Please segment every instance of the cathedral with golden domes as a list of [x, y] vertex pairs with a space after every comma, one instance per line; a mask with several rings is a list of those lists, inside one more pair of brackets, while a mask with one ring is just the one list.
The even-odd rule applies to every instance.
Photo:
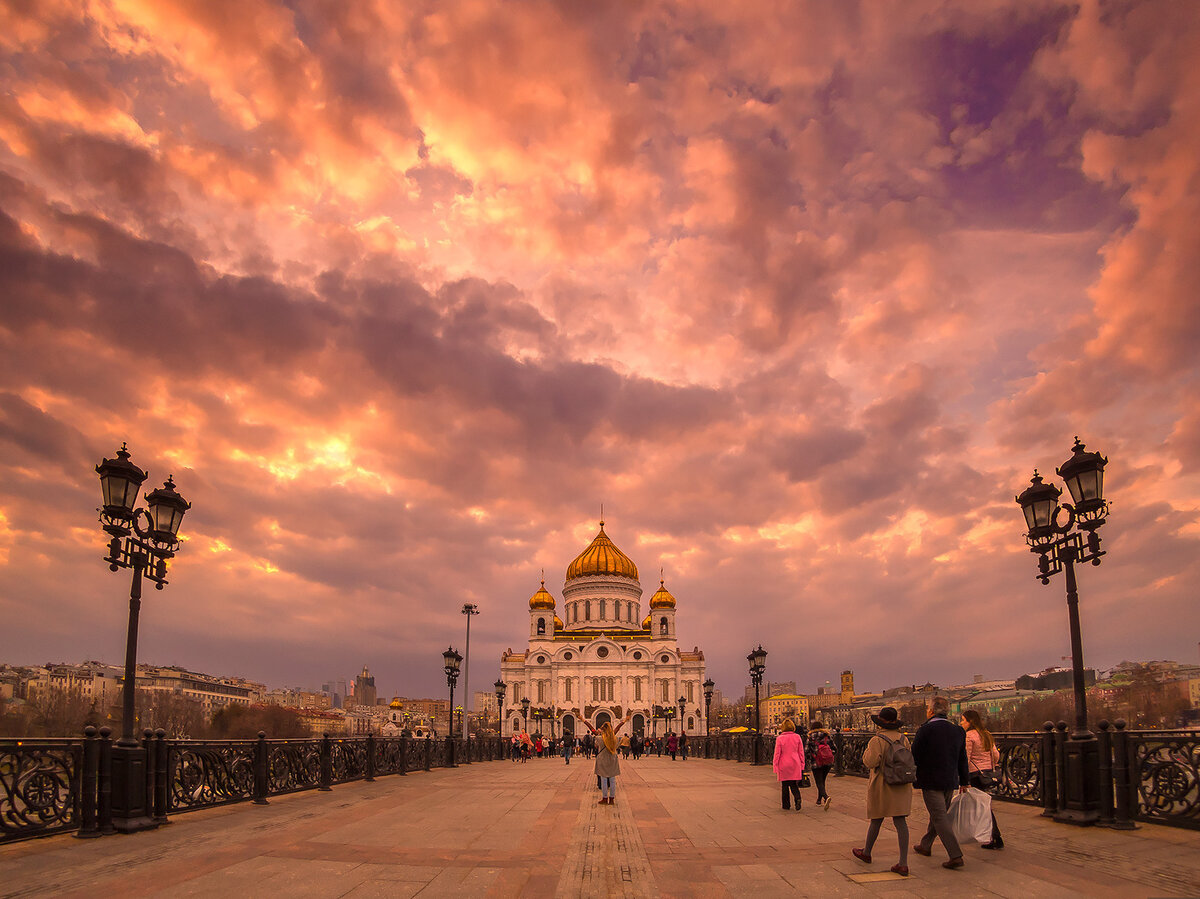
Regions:
[[[506, 685], [502, 734], [519, 733], [526, 722], [526, 704], [530, 731], [581, 736], [587, 731], [580, 719], [598, 727], [606, 720], [616, 723], [630, 713], [633, 734], [681, 730], [691, 735], [707, 732], [702, 682], [705, 678], [704, 654], [698, 649], [682, 652], [677, 645], [676, 601], [661, 579], [644, 619], [641, 610], [642, 589], [636, 564], [613, 543], [601, 524], [595, 539], [568, 565], [560, 603], [543, 583], [528, 601], [530, 621], [528, 644], [526, 651], [502, 653], [500, 678]], [[655, 722], [670, 708], [672, 718]]]

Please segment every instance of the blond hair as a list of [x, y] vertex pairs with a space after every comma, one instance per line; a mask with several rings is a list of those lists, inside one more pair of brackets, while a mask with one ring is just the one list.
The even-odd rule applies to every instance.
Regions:
[[784, 732], [794, 732], [796, 729], [794, 721], [790, 718], [784, 720], [781, 726], [781, 730]]

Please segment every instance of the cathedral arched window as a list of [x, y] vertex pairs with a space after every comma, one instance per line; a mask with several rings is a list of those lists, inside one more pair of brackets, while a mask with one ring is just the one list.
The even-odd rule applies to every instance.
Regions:
[[606, 607], [606, 603], [603, 599], [599, 601], [599, 617], [602, 621], [605, 617]]
[[668, 620], [665, 616], [660, 619], [660, 634], [665, 635], [669, 634]]
[[537, 627], [536, 631], [538, 635], [544, 635], [546, 631], [546, 623], [544, 618], [539, 618], [537, 621]]
[[689, 716], [687, 720], [687, 726], [688, 730], [692, 730], [695, 726], [694, 719]]
[[587, 600], [585, 603], [585, 620], [591, 620], [591, 601]]

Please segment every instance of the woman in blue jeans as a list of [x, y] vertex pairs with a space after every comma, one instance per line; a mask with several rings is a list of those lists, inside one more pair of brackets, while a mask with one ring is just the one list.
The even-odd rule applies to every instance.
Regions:
[[632, 715], [628, 714], [614, 729], [610, 722], [606, 721], [599, 731], [586, 721], [584, 723], [593, 734], [599, 736], [595, 772], [599, 780], [602, 797], [598, 804], [615, 804], [615, 779], [620, 772], [617, 754], [618, 745], [616, 735]]

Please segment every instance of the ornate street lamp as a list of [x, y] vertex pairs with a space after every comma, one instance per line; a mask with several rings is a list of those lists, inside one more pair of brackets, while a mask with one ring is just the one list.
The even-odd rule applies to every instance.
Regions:
[[755, 721], [754, 750], [754, 765], [762, 764], [761, 755], [761, 710], [759, 693], [763, 675], [766, 666], [765, 661], [767, 653], [760, 645], [748, 654], [749, 670], [755, 690], [755, 701], [754, 705]]
[[528, 732], [528, 720], [529, 716], [530, 700], [526, 697], [521, 700], [522, 710], [523, 708], [524, 724], [524, 728], [525, 732]]
[[106, 561], [113, 572], [123, 568], [132, 569], [123, 695], [122, 736], [113, 748], [111, 794], [113, 827], [119, 832], [132, 832], [158, 826], [151, 817], [146, 788], [148, 759], [145, 748], [140, 746], [134, 735], [137, 640], [143, 577], [151, 580], [159, 591], [166, 585], [167, 560], [173, 558], [179, 545], [178, 534], [182, 518], [191, 505], [176, 492], [172, 477], [146, 497], [147, 509], [136, 508], [139, 489], [149, 475], [130, 461], [127, 447], [124, 443], [114, 459], [105, 459], [95, 468], [101, 483], [103, 503], [100, 520], [104, 530], [110, 537]]
[[710, 715], [711, 709], [711, 703], [714, 691], [715, 685], [711, 678], [707, 678], [703, 684], [703, 688], [705, 700], [705, 730], [706, 734], [711, 734], [711, 729]]
[[453, 734], [454, 728], [453, 718], [454, 712], [454, 691], [462, 660], [462, 656], [451, 647], [443, 653], [444, 665], [449, 691], [449, 701], [448, 712], [449, 724], [447, 742], [449, 767], [456, 767], [454, 760], [454, 738]]
[[498, 735], [503, 736], [504, 717], [503, 710], [506, 691], [506, 685], [502, 680], [498, 679], [494, 683], [495, 696], [497, 700], [498, 716]]
[[479, 614], [478, 606], [473, 603], [464, 603], [461, 612], [467, 618], [466, 629], [465, 664], [463, 672], [464, 680], [464, 688], [463, 692], [464, 702], [464, 712], [462, 718], [462, 735], [464, 740], [468, 740], [469, 714], [468, 710], [470, 702], [469, 679], [470, 622], [473, 616]]
[[680, 731], [683, 732], [684, 728], [685, 697], [681, 696], [677, 700], [679, 711]]
[[[1059, 780], [1060, 803], [1055, 820], [1078, 824], [1092, 824], [1098, 820], [1100, 807], [1100, 754], [1097, 737], [1088, 729], [1084, 670], [1078, 608], [1078, 594], [1075, 570], [1076, 563], [1089, 562], [1098, 567], [1105, 552], [1101, 550], [1098, 530], [1106, 521], [1108, 506], [1103, 495], [1103, 472], [1108, 459], [1098, 453], [1088, 452], [1076, 436], [1072, 456], [1056, 470], [1069, 489], [1073, 503], [1060, 505], [1061, 489], [1043, 482], [1036, 469], [1029, 485], [1016, 499], [1024, 514], [1027, 526], [1026, 539], [1031, 551], [1039, 555], [1037, 578], [1046, 586], [1052, 576], [1064, 571], [1071, 641], [1075, 716], [1074, 729], [1064, 747], [1064, 771]], [[1068, 515], [1064, 523], [1059, 520], [1064, 509]]]

